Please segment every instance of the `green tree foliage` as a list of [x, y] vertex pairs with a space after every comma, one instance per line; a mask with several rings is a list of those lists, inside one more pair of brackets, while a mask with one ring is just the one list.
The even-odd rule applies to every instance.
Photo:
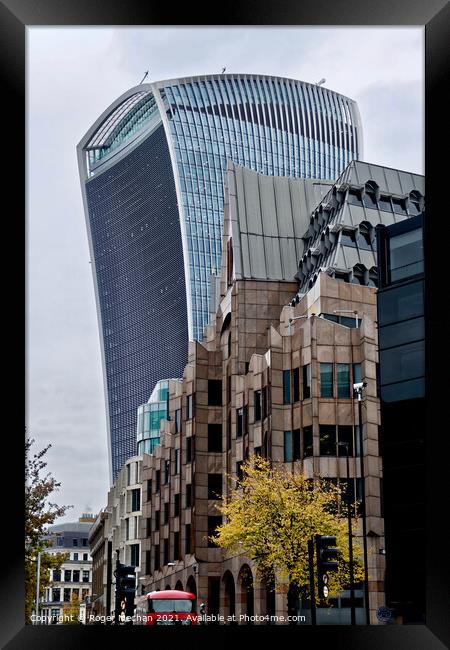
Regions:
[[[329, 598], [349, 585], [349, 554], [347, 517], [341, 516], [347, 512], [343, 502], [341, 490], [326, 479], [308, 480], [301, 474], [294, 474], [285, 468], [273, 468], [268, 461], [258, 456], [252, 456], [242, 467], [242, 479], [236, 479], [236, 485], [227, 499], [223, 497], [219, 507], [227, 522], [217, 528], [216, 533], [211, 539], [231, 555], [243, 553], [255, 561], [260, 578], [268, 584], [273, 583], [273, 576], [277, 575], [277, 584], [292, 585], [298, 594], [308, 598], [309, 588], [308, 542], [315, 534], [336, 536], [339, 555], [338, 571], [329, 574]], [[364, 575], [360, 558], [362, 551], [353, 537], [354, 575], [355, 582], [363, 579]], [[358, 521], [353, 518], [353, 535]]]
[[47, 526], [54, 523], [55, 519], [64, 515], [68, 508], [73, 506], [60, 506], [48, 500], [51, 494], [58, 489], [61, 484], [54, 479], [49, 472], [42, 477], [41, 473], [47, 464], [43, 459], [51, 445], [49, 445], [37, 453], [32, 454], [31, 448], [34, 443], [34, 439], [27, 438], [25, 444], [25, 623], [30, 624], [36, 596], [37, 578], [37, 554], [41, 551], [40, 585], [40, 598], [44, 593], [45, 588], [49, 585], [50, 577], [50, 569], [58, 569], [67, 558], [67, 554], [61, 553], [52, 554], [43, 552], [52, 544], [44, 539], [48, 532]]

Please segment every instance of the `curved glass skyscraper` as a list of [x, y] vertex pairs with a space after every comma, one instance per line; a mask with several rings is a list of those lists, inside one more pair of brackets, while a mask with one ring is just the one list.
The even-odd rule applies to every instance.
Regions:
[[137, 407], [145, 401], [159, 378], [180, 376], [187, 361], [187, 338], [200, 340], [208, 319], [210, 274], [220, 273], [224, 174], [227, 158], [264, 174], [335, 180], [350, 161], [362, 157], [362, 134], [358, 108], [354, 101], [320, 86], [289, 79], [247, 74], [225, 74], [169, 80], [136, 86], [122, 95], [100, 116], [78, 145], [78, 159], [91, 253], [102, 342], [105, 385], [113, 480], [125, 460], [136, 453], [135, 424]]

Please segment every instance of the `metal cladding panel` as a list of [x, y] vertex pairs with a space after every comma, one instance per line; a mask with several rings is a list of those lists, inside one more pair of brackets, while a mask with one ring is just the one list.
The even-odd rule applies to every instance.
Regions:
[[346, 219], [345, 223], [349, 223], [349, 225], [355, 226], [365, 220], [366, 215], [363, 207], [358, 206], [349, 204], [346, 204], [346, 209], [350, 219], [348, 222]]
[[86, 183], [87, 205], [95, 264], [104, 347], [104, 357], [110, 425], [113, 481], [127, 459], [136, 454], [136, 420], [138, 407], [147, 400], [157, 380], [167, 377], [181, 377], [187, 360], [188, 334], [186, 292], [181, 234], [174, 181], [168, 147], [163, 128], [159, 127], [141, 144], [104, 172], [95, 176]]
[[284, 279], [280, 250], [279, 240], [276, 238], [268, 237], [264, 237], [265, 254], [267, 278], [276, 280], [279, 279]]
[[398, 194], [399, 195], [403, 193], [402, 187], [400, 181], [397, 170], [390, 169], [386, 168], [385, 171], [385, 175], [387, 183], [387, 188], [388, 186], [390, 192], [394, 194]]
[[242, 278], [249, 278], [253, 277], [251, 269], [250, 256], [248, 237], [245, 233], [241, 233], [241, 242], [242, 264]]
[[281, 239], [280, 244], [281, 256], [283, 268], [283, 280], [293, 281], [296, 273], [298, 269], [298, 261], [296, 255], [295, 247], [293, 239]]
[[280, 178], [274, 180], [276, 207], [276, 218], [279, 224], [279, 232], [280, 236], [294, 237], [294, 228], [290, 192], [289, 180], [286, 178]]
[[244, 191], [246, 210], [247, 226], [248, 232], [255, 233], [262, 233], [261, 210], [259, 194], [258, 178], [256, 174], [244, 168], [243, 171]]
[[246, 232], [248, 231], [247, 219], [246, 214], [246, 206], [244, 186], [243, 167], [236, 167], [235, 170], [236, 188], [237, 202], [238, 218], [241, 225], [240, 227]]
[[275, 202], [274, 188], [277, 184], [272, 177], [262, 176], [258, 176], [261, 205], [262, 227], [262, 233], [269, 236], [278, 236], [277, 220], [278, 208]]
[[248, 239], [249, 251], [250, 255], [251, 277], [259, 279], [263, 279], [267, 278], [267, 272], [263, 239], [263, 237], [249, 234]]

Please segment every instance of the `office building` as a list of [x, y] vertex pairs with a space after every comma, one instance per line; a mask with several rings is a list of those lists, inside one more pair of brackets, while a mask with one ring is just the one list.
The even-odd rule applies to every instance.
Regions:
[[362, 130], [356, 102], [320, 86], [283, 78], [246, 74], [223, 74], [167, 80], [138, 86], [124, 93], [97, 119], [78, 145], [78, 160], [94, 280], [101, 339], [112, 483], [125, 460], [136, 453], [136, 408], [144, 403], [159, 378], [180, 377], [186, 364], [188, 339], [200, 340], [210, 315], [209, 296], [211, 276], [219, 272], [221, 263], [224, 176], [227, 158], [263, 174], [335, 180], [351, 160], [362, 157]]
[[[275, 592], [257, 578], [255, 562], [241, 554], [228, 558], [207, 539], [223, 520], [217, 508], [217, 496], [229, 494], [230, 484], [225, 476], [238, 476], [244, 460], [256, 453], [309, 477], [324, 476], [343, 486], [354, 501], [360, 498], [365, 485], [368, 558], [370, 623], [377, 624], [376, 608], [384, 602], [384, 557], [378, 551], [384, 547], [384, 530], [381, 512], [381, 465], [378, 446], [379, 404], [377, 381], [376, 289], [338, 280], [320, 272], [313, 287], [291, 304], [298, 291], [297, 262], [311, 213], [331, 186], [310, 180], [270, 178], [229, 163], [225, 196], [223, 260], [220, 279], [220, 299], [215, 318], [205, 330], [202, 342], [190, 342], [189, 357], [182, 379], [169, 381], [169, 420], [162, 420], [160, 442], [152, 455], [142, 456], [142, 512], [141, 581], [145, 591], [168, 588], [185, 589], [196, 593], [200, 602], [207, 602], [209, 614], [287, 615], [287, 593]], [[350, 624], [349, 592], [343, 591], [332, 603], [334, 607], [318, 609], [318, 624]], [[359, 418], [352, 382], [367, 381], [362, 412], [364, 477], [360, 475]], [[364, 625], [366, 611], [363, 584], [356, 586], [356, 623]], [[348, 322], [336, 322], [334, 311], [359, 315]], [[348, 442], [350, 460], [348, 477], [345, 456], [338, 442]], [[308, 602], [302, 602], [300, 612], [309, 619]], [[362, 525], [360, 520], [357, 535], [362, 546]], [[264, 195], [265, 201], [254, 201], [254, 197]], [[316, 204], [310, 205], [316, 192]]]
[[425, 433], [426, 427], [424, 288], [424, 251], [423, 240], [425, 212], [397, 224], [378, 230], [378, 242], [380, 286], [378, 296], [378, 312], [380, 371], [381, 431], [381, 450], [383, 465], [383, 482], [386, 547], [386, 604], [392, 609], [394, 617], [404, 624], [425, 624], [426, 566], [426, 546], [425, 519], [426, 491], [424, 485], [426, 470]]
[[78, 522], [50, 525], [47, 539], [51, 541], [51, 546], [44, 551], [49, 554], [66, 553], [68, 556], [59, 569], [50, 569], [50, 582], [45, 591], [44, 599], [40, 607], [40, 615], [45, 616], [46, 624], [56, 624], [60, 622], [64, 606], [70, 605], [72, 596], [78, 597], [80, 605], [84, 607], [92, 592], [92, 561], [89, 549], [88, 537], [90, 529], [94, 521], [92, 515], [86, 514], [81, 517]]

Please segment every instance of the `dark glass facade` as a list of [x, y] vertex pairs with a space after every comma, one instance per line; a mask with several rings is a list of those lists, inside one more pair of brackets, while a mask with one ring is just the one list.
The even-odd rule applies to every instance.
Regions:
[[380, 352], [381, 450], [383, 466], [383, 497], [386, 549], [386, 603], [405, 624], [425, 623], [425, 483], [425, 359], [423, 223], [424, 215], [420, 214], [398, 224], [378, 229], [379, 270], [380, 284], [378, 295], [379, 348]]
[[113, 481], [126, 460], [137, 453], [136, 438], [137, 408], [144, 403], [158, 380], [164, 377], [181, 377], [186, 363], [188, 338], [186, 296], [181, 235], [173, 175], [167, 142], [161, 125], [150, 136], [113, 166], [93, 177], [85, 184], [93, 250], [96, 264], [96, 275], [104, 348], [104, 362], [106, 374]]

